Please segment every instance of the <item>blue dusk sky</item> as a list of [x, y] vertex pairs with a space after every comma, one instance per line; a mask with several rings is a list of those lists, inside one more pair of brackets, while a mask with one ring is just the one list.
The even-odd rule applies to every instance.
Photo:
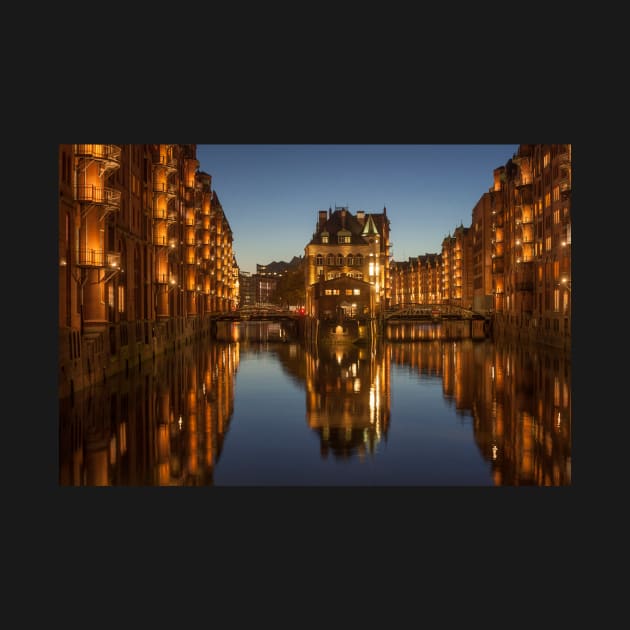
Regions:
[[491, 145], [455, 144], [429, 145], [226, 145], [198, 144], [197, 151], [200, 169], [212, 176], [212, 186], [218, 196], [233, 232], [236, 261], [242, 271], [255, 273], [257, 264], [265, 264], [304, 255], [304, 248], [312, 238], [319, 210], [345, 206], [354, 214], [359, 210], [381, 213], [386, 206], [390, 222], [394, 261], [406, 260], [411, 256], [440, 252], [443, 238], [461, 224], [470, 227], [473, 207], [493, 183], [493, 170], [505, 164], [517, 152], [518, 144]]

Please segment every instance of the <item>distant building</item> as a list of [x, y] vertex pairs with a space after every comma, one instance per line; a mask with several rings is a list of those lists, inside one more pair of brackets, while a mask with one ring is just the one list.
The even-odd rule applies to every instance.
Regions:
[[442, 262], [442, 254], [432, 253], [426, 253], [416, 257], [409, 257], [408, 261], [391, 261], [392, 306], [403, 306], [413, 304], [442, 304], [442, 277], [443, 273]]
[[501, 231], [497, 234], [498, 227], [495, 219], [498, 214], [502, 214], [503, 195], [501, 191], [501, 176], [504, 170], [501, 166], [494, 170], [494, 185], [488, 192], [484, 193], [472, 210], [472, 254], [473, 276], [473, 310], [484, 313], [490, 313], [493, 309], [493, 260], [492, 253], [497, 237], [502, 237]]
[[240, 298], [239, 307], [248, 306], [253, 306], [256, 302], [256, 288], [254, 278], [251, 273], [243, 271], [239, 271], [239, 280]]
[[469, 228], [460, 225], [454, 231], [453, 236], [449, 235], [442, 242], [443, 290], [443, 303], [458, 306], [468, 309], [472, 308], [473, 295], [472, 234]]
[[256, 264], [256, 273], [252, 277], [255, 294], [255, 302], [259, 304], [267, 304], [271, 302], [277, 287], [278, 281], [289, 271], [298, 267], [302, 261], [302, 257], [294, 256], [290, 262], [280, 261], [276, 261], [266, 264]]

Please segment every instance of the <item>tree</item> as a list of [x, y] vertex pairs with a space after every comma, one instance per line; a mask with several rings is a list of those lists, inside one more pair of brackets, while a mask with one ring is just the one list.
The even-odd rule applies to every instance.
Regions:
[[296, 266], [288, 269], [279, 279], [277, 283], [276, 288], [271, 297], [271, 301], [279, 306], [287, 308], [292, 305], [298, 306], [305, 304], [305, 290], [304, 263], [302, 259]]

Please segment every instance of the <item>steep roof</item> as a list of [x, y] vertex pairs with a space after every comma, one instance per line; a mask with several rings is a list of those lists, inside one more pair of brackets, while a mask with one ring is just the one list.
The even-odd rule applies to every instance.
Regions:
[[382, 234], [383, 218], [387, 219], [381, 215], [366, 214], [363, 224], [351, 213], [347, 210], [337, 210], [329, 214], [324, 224], [320, 226], [318, 230], [313, 236], [309, 244], [320, 244], [319, 236], [324, 232], [327, 232], [330, 238], [329, 245], [337, 243], [337, 236], [339, 233], [351, 236], [351, 244], [364, 245], [368, 243], [369, 236]]

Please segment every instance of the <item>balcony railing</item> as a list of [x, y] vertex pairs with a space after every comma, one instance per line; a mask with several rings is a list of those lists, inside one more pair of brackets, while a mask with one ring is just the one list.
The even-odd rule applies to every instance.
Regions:
[[177, 163], [176, 159], [170, 156], [163, 154], [155, 154], [153, 157], [153, 164], [167, 168], [169, 171], [173, 171], [177, 170]]
[[523, 188], [527, 191], [527, 187], [531, 187], [532, 185], [532, 179], [528, 177], [529, 178], [525, 178], [521, 176], [519, 176], [514, 179], [514, 185], [518, 188]]
[[120, 166], [121, 160], [121, 148], [119, 145], [107, 144], [75, 144], [74, 149], [75, 155], [78, 157], [100, 160], [113, 163], [111, 165]]
[[83, 250], [78, 250], [77, 265], [84, 267], [105, 268], [120, 268], [121, 255], [120, 252], [115, 252], [96, 249], [87, 249]]
[[78, 202], [104, 205], [116, 210], [120, 209], [121, 191], [107, 187], [92, 185], [77, 185], [75, 193], [75, 198]]
[[175, 277], [168, 273], [156, 274], [156, 282], [159, 284], [164, 284], [169, 285], [173, 287], [177, 284]]
[[153, 191], [157, 193], [166, 193], [167, 195], [174, 196], [177, 194], [177, 188], [175, 184], [168, 183], [162, 182], [157, 182], [153, 181]]

